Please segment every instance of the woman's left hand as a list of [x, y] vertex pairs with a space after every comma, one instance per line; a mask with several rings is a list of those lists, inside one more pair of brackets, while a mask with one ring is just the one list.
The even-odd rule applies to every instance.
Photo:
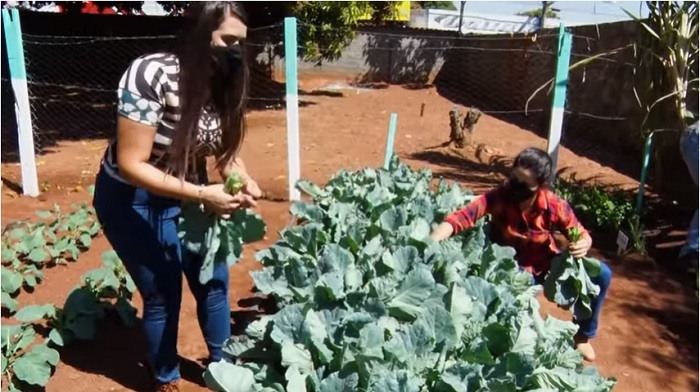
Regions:
[[570, 243], [568, 248], [569, 254], [575, 258], [585, 257], [588, 253], [592, 245], [591, 241], [590, 236], [584, 235], [580, 240], [574, 243]]
[[245, 187], [244, 186], [243, 192], [251, 196], [256, 199], [258, 199], [262, 196], [262, 192], [258, 185], [255, 181], [248, 177]]

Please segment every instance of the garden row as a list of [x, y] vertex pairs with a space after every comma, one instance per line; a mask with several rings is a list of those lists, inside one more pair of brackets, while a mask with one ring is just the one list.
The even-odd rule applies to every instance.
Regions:
[[24, 221], [14, 224], [2, 233], [2, 300], [3, 316], [8, 317], [13, 314], [17, 323], [4, 322], [1, 328], [0, 337], [2, 355], [1, 371], [9, 391], [17, 391], [46, 386], [60, 358], [57, 349], [75, 340], [90, 340], [95, 337], [98, 323], [110, 314], [115, 314], [129, 327], [136, 322], [136, 311], [130, 303], [135, 286], [113, 250], [102, 254], [103, 267], [88, 271], [81, 278], [81, 283], [71, 291], [61, 308], [55, 304], [31, 305], [18, 309], [19, 304], [16, 298], [22, 289], [30, 294], [44, 278], [44, 269], [77, 261], [81, 253], [89, 249], [93, 238], [100, 232], [100, 226], [95, 217], [94, 209], [83, 203], [73, 205], [70, 211], [65, 212], [57, 205], [50, 211], [37, 211], [38, 223]]
[[91, 340], [95, 338], [98, 328], [98, 323], [112, 314], [117, 316], [125, 326], [133, 326], [136, 321], [136, 310], [130, 303], [136, 287], [117, 256], [113, 251], [107, 251], [102, 255], [103, 267], [87, 271], [81, 278], [81, 283], [71, 291], [61, 307], [54, 304], [30, 305], [19, 309], [14, 317], [20, 323], [12, 325], [4, 322], [1, 328], [2, 373], [9, 385], [9, 392], [26, 390], [23, 386], [43, 387], [47, 384], [60, 358], [57, 348], [63, 347], [76, 340]]
[[77, 261], [80, 254], [91, 246], [92, 240], [100, 231], [100, 225], [95, 218], [95, 210], [86, 203], [72, 205], [71, 211], [65, 212], [57, 204], [52, 211], [37, 211], [36, 215], [40, 218], [40, 222], [36, 223], [21, 221], [12, 224], [3, 230], [1, 244], [2, 266], [1, 270], [2, 286], [1, 299], [2, 307], [11, 314], [17, 310], [18, 303], [16, 297], [22, 288], [30, 292], [43, 280], [45, 268]]
[[[542, 286], [531, 286], [532, 276], [518, 269], [513, 248], [502, 247], [487, 241], [488, 222], [439, 244], [429, 239], [430, 230], [448, 214], [467, 203], [474, 196], [442, 181], [435, 189], [431, 188], [432, 175], [427, 170], [416, 172], [395, 161], [389, 170], [339, 171], [324, 188], [303, 181], [297, 185], [313, 202], [295, 202], [290, 209], [300, 224], [281, 231], [278, 243], [256, 255], [265, 268], [251, 273], [260, 295], [272, 297], [279, 310], [273, 315], [266, 315], [248, 325], [244, 335], [231, 337], [225, 344], [226, 359], [209, 365], [204, 376], [208, 387], [221, 391], [452, 391], [610, 391], [616, 380], [600, 376], [594, 367], [584, 368], [582, 357], [572, 346], [577, 327], [571, 322], [541, 317], [536, 296]], [[575, 310], [588, 299], [585, 284], [587, 270], [583, 263], [572, 264], [575, 273], [563, 270], [551, 278], [553, 296], [567, 301]]]
[[[284, 230], [275, 246], [257, 254], [265, 269], [252, 273], [258, 291], [274, 299], [280, 312], [251, 323], [244, 336], [230, 338], [226, 345], [228, 360], [210, 365], [205, 375], [208, 385], [216, 390], [235, 391], [267, 390], [490, 391], [571, 390], [610, 391], [615, 380], [600, 377], [594, 368], [583, 369], [581, 355], [572, 348], [575, 324], [540, 316], [536, 295], [540, 287], [531, 285], [532, 276], [518, 269], [513, 250], [487, 242], [487, 221], [464, 234], [438, 244], [427, 238], [435, 224], [475, 196], [443, 181], [433, 190], [429, 171], [416, 172], [394, 161], [390, 170], [340, 171], [323, 189], [306, 181], [299, 184], [301, 190], [312, 197], [312, 203], [293, 203], [291, 210], [301, 225]], [[52, 304], [24, 307], [14, 316], [21, 324], [2, 327], [2, 370], [13, 391], [23, 385], [45, 386], [60, 356], [56, 349], [72, 341], [93, 339], [97, 323], [113, 312], [128, 326], [135, 322], [135, 311], [129, 302], [135, 287], [114, 252], [103, 254], [104, 267], [86, 273], [61, 308]], [[15, 297], [22, 286], [29, 291], [42, 279], [42, 268], [77, 260], [80, 253], [88, 248], [100, 228], [90, 207], [75, 204], [72, 212], [38, 212], [41, 223], [18, 225], [3, 235], [2, 307], [13, 314], [18, 309]], [[226, 220], [205, 213], [194, 206], [184, 206], [180, 232], [185, 248], [203, 255], [201, 281], [210, 279], [214, 261], [233, 263], [240, 257], [243, 243], [261, 239], [266, 228], [258, 215], [241, 210]], [[578, 317], [588, 317], [590, 295], [598, 289], [586, 276], [595, 274], [595, 266], [584, 260], [561, 257], [557, 271], [549, 276], [544, 288], [548, 298], [573, 309]], [[47, 327], [44, 343], [35, 344], [39, 325]], [[242, 185], [230, 178], [232, 193]], [[581, 197], [584, 193], [571, 190], [569, 197]]]

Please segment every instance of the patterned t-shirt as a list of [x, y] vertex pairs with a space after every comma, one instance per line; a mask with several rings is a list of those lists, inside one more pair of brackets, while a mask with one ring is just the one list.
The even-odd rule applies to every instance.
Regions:
[[[157, 53], [140, 57], [133, 61], [120, 80], [118, 91], [118, 115], [146, 125], [156, 127], [156, 133], [149, 162], [158, 168], [165, 169], [168, 149], [172, 142], [176, 125], [180, 118], [180, 108], [178, 82], [179, 76], [179, 64], [177, 56], [170, 53]], [[211, 107], [205, 107], [199, 121], [199, 129], [194, 159], [197, 172], [190, 173], [186, 176], [189, 181], [200, 183], [206, 183], [206, 156], [214, 155], [220, 147], [222, 133], [218, 116]], [[103, 162], [103, 166], [108, 174], [123, 182], [127, 182], [119, 173], [116, 156], [116, 137], [108, 146]]]

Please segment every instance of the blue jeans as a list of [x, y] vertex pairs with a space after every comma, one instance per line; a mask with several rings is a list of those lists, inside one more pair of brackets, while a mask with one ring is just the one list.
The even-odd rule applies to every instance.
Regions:
[[592, 298], [591, 304], [592, 314], [591, 318], [584, 320], [573, 320], [579, 327], [578, 333], [583, 336], [590, 339], [594, 338], [596, 336], [599, 322], [600, 313], [612, 279], [612, 272], [608, 265], [601, 260], [601, 269], [600, 273], [597, 277], [591, 278], [592, 282], [600, 287], [600, 292], [598, 296]]
[[106, 237], [122, 261], [135, 282], [144, 302], [143, 318], [150, 360], [158, 382], [166, 383], [178, 380], [180, 376], [177, 349], [178, 324], [182, 294], [182, 276], [183, 272], [196, 301], [198, 321], [207, 345], [211, 361], [221, 360], [223, 343], [230, 335], [230, 310], [228, 294], [228, 269], [226, 263], [217, 263], [213, 280], [203, 286], [199, 281], [200, 257], [182, 248], [177, 233], [177, 222], [180, 212], [180, 201], [154, 195], [142, 189], [125, 184], [113, 178], [102, 170], [97, 177], [93, 203]]
[[[681, 154], [688, 168], [690, 174], [696, 186], [698, 186], [698, 157], [699, 151], [697, 122], [690, 130], [682, 135], [680, 142]], [[680, 255], [682, 257], [694, 252], [698, 252], [699, 245], [698, 240], [699, 235], [698, 216], [698, 210], [696, 209], [689, 228], [686, 243], [681, 250]]]
[[[597, 333], [600, 315], [601, 310], [611, 283], [612, 277], [612, 271], [606, 263], [600, 260], [601, 268], [600, 274], [596, 277], [592, 277], [591, 281], [600, 287], [600, 292], [598, 296], [592, 298], [591, 304], [592, 312], [592, 316], [585, 320], [573, 320], [579, 327], [578, 334], [590, 339], [595, 338]], [[534, 283], [542, 283], [546, 274], [542, 274], [537, 278], [533, 278]]]

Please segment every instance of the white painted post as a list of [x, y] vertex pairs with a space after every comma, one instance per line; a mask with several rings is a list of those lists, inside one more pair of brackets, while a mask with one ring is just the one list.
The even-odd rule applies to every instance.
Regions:
[[299, 126], [298, 97], [297, 52], [297, 22], [295, 17], [288, 17], [284, 19], [285, 49], [285, 73], [286, 95], [287, 132], [288, 168], [288, 175], [289, 197], [290, 201], [300, 200], [300, 193], [295, 186], [300, 177], [300, 149]]
[[36, 166], [32, 122], [28, 94], [28, 89], [19, 13], [17, 9], [6, 9], [2, 9], [2, 23], [4, 28], [11, 82], [15, 97], [15, 108], [18, 131], [19, 152], [20, 160], [23, 194], [34, 197], [39, 196], [39, 190]]
[[390, 166], [392, 155], [393, 157], [393, 149], [394, 143], [397, 124], [397, 113], [391, 113], [386, 145], [385, 149], [385, 153], [384, 168], [388, 170]]
[[550, 122], [547, 150], [551, 157], [553, 162], [553, 176], [555, 176], [558, 162], [558, 155], [562, 132], [563, 120], [565, 108], [567, 84], [568, 84], [568, 70], [570, 62], [570, 57], [572, 41], [572, 34], [566, 31], [564, 25], [560, 23], [559, 34], [558, 54], [554, 84], [554, 89]]

